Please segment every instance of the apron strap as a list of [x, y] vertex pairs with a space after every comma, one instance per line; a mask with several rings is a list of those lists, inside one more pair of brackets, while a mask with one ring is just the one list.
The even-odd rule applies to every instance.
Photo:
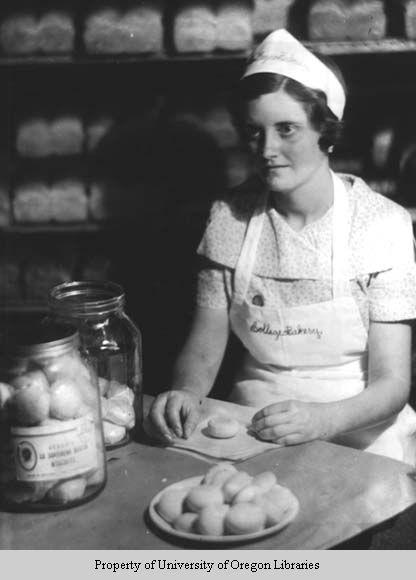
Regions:
[[268, 195], [265, 191], [262, 195], [260, 203], [254, 212], [248, 223], [239, 258], [236, 266], [234, 278], [234, 298], [237, 303], [242, 303], [247, 293], [255, 262], [257, 253], [257, 249], [261, 235], [264, 219]]
[[347, 192], [344, 183], [335, 173], [331, 171], [334, 189], [333, 214], [332, 243], [332, 294], [334, 299], [339, 298], [346, 295], [350, 295], [349, 272], [349, 223], [348, 216], [349, 209]]

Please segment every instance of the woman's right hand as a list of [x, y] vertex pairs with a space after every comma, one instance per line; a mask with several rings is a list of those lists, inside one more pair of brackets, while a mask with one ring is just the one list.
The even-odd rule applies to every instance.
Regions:
[[156, 397], [152, 404], [148, 417], [151, 423], [151, 435], [156, 436], [166, 441], [171, 441], [176, 438], [188, 438], [195, 429], [198, 422], [199, 414], [199, 408], [201, 401], [199, 397], [190, 391], [186, 390], [171, 390], [162, 393]]

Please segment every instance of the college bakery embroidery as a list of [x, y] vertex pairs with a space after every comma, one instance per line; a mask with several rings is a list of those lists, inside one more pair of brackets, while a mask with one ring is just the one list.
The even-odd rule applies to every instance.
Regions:
[[258, 333], [267, 335], [272, 336], [277, 340], [281, 337], [286, 336], [290, 336], [309, 335], [314, 337], [319, 340], [322, 339], [323, 331], [317, 328], [303, 327], [299, 324], [295, 327], [288, 325], [283, 329], [273, 329], [269, 323], [259, 323], [255, 320], [250, 327], [250, 332], [254, 333]]

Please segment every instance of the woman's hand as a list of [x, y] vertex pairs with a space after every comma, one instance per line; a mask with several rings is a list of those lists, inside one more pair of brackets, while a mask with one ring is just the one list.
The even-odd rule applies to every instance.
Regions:
[[156, 397], [151, 407], [148, 417], [151, 423], [150, 427], [151, 435], [166, 441], [172, 441], [175, 437], [184, 438], [188, 438], [194, 430], [197, 424], [199, 415], [199, 406], [201, 402], [198, 396], [187, 390], [171, 390], [162, 393]]
[[331, 425], [328, 405], [324, 403], [313, 403], [290, 400], [272, 404], [257, 412], [252, 419], [252, 428], [261, 439], [275, 442], [284, 445], [292, 445], [317, 439], [329, 439], [332, 435], [332, 429]]

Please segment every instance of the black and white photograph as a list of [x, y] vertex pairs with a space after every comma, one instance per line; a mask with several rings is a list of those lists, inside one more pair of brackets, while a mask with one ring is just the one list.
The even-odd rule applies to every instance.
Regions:
[[[212, 553], [222, 551], [216, 572], [243, 577], [318, 570], [321, 551], [347, 552], [416, 550], [416, 341], [411, 342], [416, 311], [416, 271], [414, 229], [416, 208], [416, 0], [2, 0], [0, 16], [0, 550], [19, 556], [19, 551], [91, 551], [91, 573], [179, 573], [182, 567], [196, 576], [216, 573]], [[136, 551], [130, 562], [119, 556], [116, 551]], [[242, 560], [256, 554], [249, 569]]]

